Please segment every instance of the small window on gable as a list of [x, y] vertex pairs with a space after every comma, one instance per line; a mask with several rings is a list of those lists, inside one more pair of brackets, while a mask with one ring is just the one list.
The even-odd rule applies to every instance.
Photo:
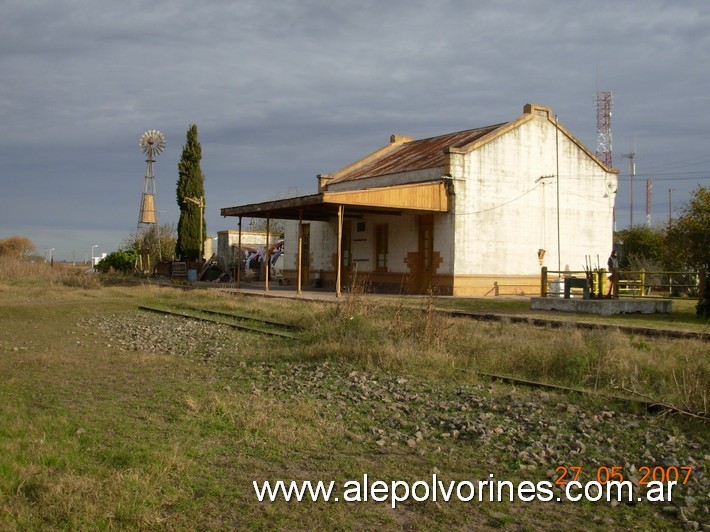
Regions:
[[366, 223], [363, 221], [358, 221], [356, 225], [356, 231], [359, 232], [365, 232], [366, 228]]

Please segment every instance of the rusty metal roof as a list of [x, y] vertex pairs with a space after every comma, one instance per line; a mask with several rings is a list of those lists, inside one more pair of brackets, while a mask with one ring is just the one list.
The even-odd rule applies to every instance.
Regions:
[[445, 148], [462, 148], [504, 125], [506, 123], [452, 133], [430, 138], [406, 142], [394, 150], [361, 166], [357, 166], [351, 170], [334, 178], [330, 183], [336, 183], [358, 179], [440, 167], [445, 163]]

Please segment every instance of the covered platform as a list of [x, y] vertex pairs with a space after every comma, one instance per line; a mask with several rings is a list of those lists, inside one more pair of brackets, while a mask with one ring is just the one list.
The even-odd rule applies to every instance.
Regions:
[[[337, 265], [335, 289], [336, 298], [340, 296], [341, 287], [342, 239], [344, 213], [346, 208], [349, 216], [363, 216], [368, 214], [385, 213], [392, 215], [401, 215], [406, 212], [425, 213], [449, 212], [449, 195], [446, 180], [438, 180], [383, 187], [340, 191], [330, 191], [324, 190], [316, 194], [224, 208], [220, 211], [222, 216], [239, 217], [238, 227], [240, 234], [239, 248], [241, 248], [241, 230], [243, 217], [267, 219], [266, 233], [269, 234], [270, 219], [299, 220], [298, 241], [297, 278], [296, 285], [297, 293], [301, 294], [302, 274], [303, 232], [302, 227], [303, 221], [326, 221], [337, 218], [338, 243], [337, 248]], [[266, 261], [267, 269], [264, 291], [269, 292], [268, 256]], [[237, 286], [242, 281], [237, 277]]]

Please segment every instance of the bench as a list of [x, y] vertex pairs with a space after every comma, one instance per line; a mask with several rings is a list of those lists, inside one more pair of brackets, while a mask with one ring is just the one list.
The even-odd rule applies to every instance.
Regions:
[[564, 299], [570, 299], [571, 295], [571, 288], [583, 288], [583, 299], [590, 299], [590, 288], [588, 279], [584, 278], [566, 277], [564, 280]]

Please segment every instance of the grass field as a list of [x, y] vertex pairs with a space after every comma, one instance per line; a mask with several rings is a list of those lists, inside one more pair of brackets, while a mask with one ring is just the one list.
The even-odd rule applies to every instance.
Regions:
[[[186, 291], [149, 285], [107, 285], [71, 272], [20, 273], [0, 264], [0, 529], [432, 529], [585, 530], [594, 525], [621, 529], [668, 530], [708, 523], [708, 480], [703, 470], [710, 465], [708, 421], [687, 416], [648, 414], [641, 408], [601, 398], [511, 386], [482, 379], [476, 372], [494, 372], [617, 394], [640, 394], [706, 417], [710, 377], [710, 355], [707, 342], [630, 337], [616, 331], [538, 328], [502, 322], [486, 323], [442, 317], [426, 310], [432, 306], [447, 306], [449, 300], [421, 301], [421, 309], [361, 296], [345, 298], [339, 305], [241, 296], [217, 291]], [[388, 502], [258, 502], [251, 481], [334, 480], [340, 485], [364, 475], [385, 481], [466, 480], [554, 481], [562, 466], [582, 466], [582, 480], [594, 480], [599, 468], [619, 466], [630, 479], [644, 466], [693, 466], [693, 474], [671, 503], [506, 502], [401, 502], [394, 510]], [[197, 306], [301, 324], [303, 341], [295, 341], [139, 311], [139, 304], [176, 308]], [[493, 305], [487, 299], [470, 305]]]

